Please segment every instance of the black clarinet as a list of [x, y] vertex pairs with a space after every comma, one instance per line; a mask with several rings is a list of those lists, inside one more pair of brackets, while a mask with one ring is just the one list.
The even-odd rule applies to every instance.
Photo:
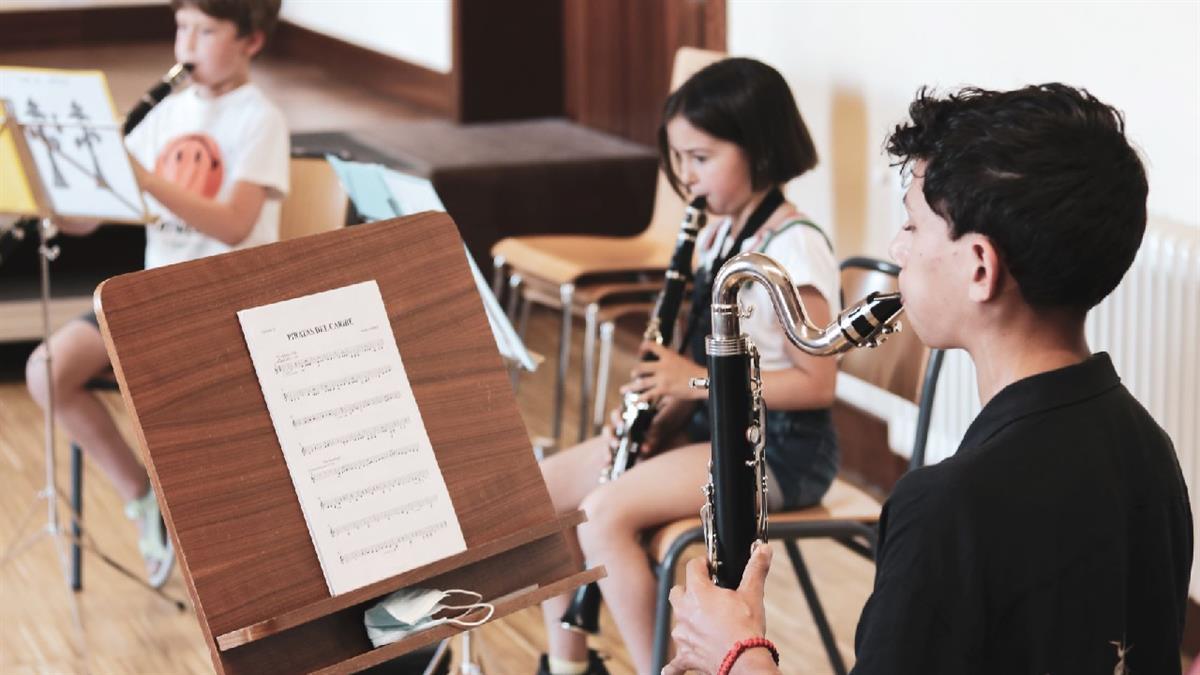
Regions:
[[[144, 118], [149, 112], [184, 81], [194, 68], [192, 63], [177, 63], [164, 75], [162, 79], [143, 95], [128, 114], [122, 126], [122, 135], [128, 135]], [[36, 240], [39, 219], [35, 216], [19, 219], [9, 230], [0, 230], [0, 264], [10, 257], [17, 247], [26, 239]]]
[[164, 75], [162, 79], [147, 91], [141, 98], [127, 116], [122, 129], [123, 135], [128, 135], [144, 118], [152, 109], [169, 95], [173, 90], [179, 86], [194, 69], [194, 65], [189, 63], [177, 63]]
[[[691, 265], [696, 239], [706, 222], [706, 199], [699, 196], [688, 205], [677, 239], [675, 250], [665, 274], [664, 286], [657, 298], [655, 306], [642, 340], [668, 346], [673, 342], [677, 317], [691, 273]], [[636, 463], [640, 455], [640, 449], [657, 411], [655, 406], [639, 401], [639, 394], [631, 392], [624, 395], [621, 422], [613, 432], [614, 436], [609, 465], [603, 471], [599, 481], [604, 482], [615, 480]], [[577, 589], [568, 608], [560, 620], [564, 628], [590, 634], [597, 634], [601, 596], [598, 585], [594, 582]], [[646, 353], [641, 356], [643, 361], [658, 360], [654, 354]]]
[[754, 281], [767, 288], [774, 309], [790, 341], [807, 354], [832, 355], [858, 347], [876, 347], [889, 334], [900, 331], [899, 317], [903, 310], [900, 293], [873, 293], [844, 311], [828, 326], [820, 329], [810, 323], [795, 287], [785, 270], [772, 257], [749, 251], [733, 257], [718, 272], [713, 285], [712, 334], [706, 338], [708, 378], [692, 385], [708, 388], [712, 428], [710, 479], [704, 490], [706, 502], [701, 511], [710, 574], [714, 582], [725, 588], [738, 588], [755, 541], [766, 542], [767, 502], [764, 447], [765, 439], [765, 415], [757, 349], [749, 337], [740, 331], [740, 318], [747, 315], [738, 305], [738, 291], [744, 283]]

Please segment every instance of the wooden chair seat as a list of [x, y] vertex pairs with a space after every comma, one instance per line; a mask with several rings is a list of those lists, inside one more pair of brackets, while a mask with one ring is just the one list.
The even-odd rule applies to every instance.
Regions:
[[493, 256], [503, 258], [507, 265], [527, 278], [534, 277], [555, 285], [573, 283], [590, 274], [653, 272], [662, 273], [669, 262], [674, 242], [646, 233], [632, 237], [614, 237], [579, 235], [553, 235], [512, 237], [501, 240], [492, 249]]
[[[585, 286], [577, 286], [572, 298], [573, 313], [581, 317], [589, 305], [627, 304], [652, 305], [658, 293], [662, 290], [663, 282], [659, 276], [647, 281], [637, 281], [589, 284]], [[553, 309], [561, 309], [561, 298], [557, 287], [540, 279], [523, 279], [523, 291], [525, 298], [533, 303]]]
[[[796, 523], [838, 521], [849, 521], [871, 524], [878, 523], [882, 506], [866, 492], [836, 477], [820, 504], [799, 510], [776, 512], [769, 515], [769, 526]], [[649, 537], [647, 549], [657, 562], [663, 560], [673, 542], [686, 532], [702, 525], [698, 517], [690, 517], [675, 521], [658, 529]]]

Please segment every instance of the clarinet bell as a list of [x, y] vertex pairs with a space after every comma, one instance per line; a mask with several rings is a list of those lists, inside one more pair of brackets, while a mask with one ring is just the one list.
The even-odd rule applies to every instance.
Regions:
[[590, 635], [595, 635], [599, 633], [599, 614], [601, 598], [600, 589], [596, 583], [591, 583], [577, 589], [572, 596], [570, 604], [560, 620], [562, 627], [572, 631]]

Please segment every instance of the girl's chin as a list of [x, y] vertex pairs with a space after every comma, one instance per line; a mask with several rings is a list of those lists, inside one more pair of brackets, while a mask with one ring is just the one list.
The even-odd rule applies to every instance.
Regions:
[[710, 197], [706, 203], [706, 212], [711, 215], [716, 216], [725, 216], [729, 215], [728, 210], [725, 205], [719, 202], [714, 203]]

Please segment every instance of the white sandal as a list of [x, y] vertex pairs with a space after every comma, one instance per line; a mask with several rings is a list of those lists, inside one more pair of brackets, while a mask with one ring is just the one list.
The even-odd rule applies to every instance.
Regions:
[[139, 532], [138, 546], [140, 552], [148, 567], [148, 582], [152, 588], [161, 588], [170, 577], [173, 570], [175, 556], [172, 542], [167, 532], [154, 494], [152, 490], [142, 497], [125, 504], [125, 515], [138, 524]]

